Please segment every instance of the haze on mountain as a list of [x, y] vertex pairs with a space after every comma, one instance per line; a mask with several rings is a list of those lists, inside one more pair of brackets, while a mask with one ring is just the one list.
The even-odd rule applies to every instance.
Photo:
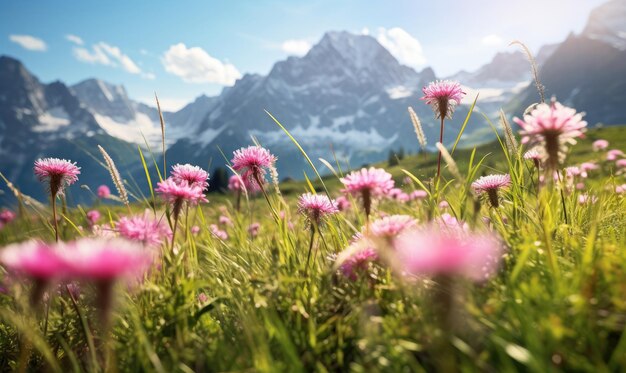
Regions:
[[[296, 138], [319, 167], [319, 157], [333, 162], [333, 155], [347, 168], [382, 160], [392, 150], [418, 151], [418, 144], [407, 113], [407, 106], [414, 107], [422, 121], [431, 150], [439, 130], [430, 109], [419, 100], [422, 86], [437, 78], [432, 67], [418, 72], [401, 64], [373, 37], [340, 31], [328, 32], [304, 57], [290, 57], [275, 64], [268, 75], [247, 74], [216, 97], [201, 96], [176, 113], [165, 112], [168, 164], [188, 162], [212, 169], [224, 165], [234, 149], [251, 144], [254, 138], [277, 154], [280, 177], [303, 178], [303, 171], [310, 172], [298, 149], [264, 111], [272, 113]], [[44, 191], [32, 174], [32, 163], [37, 157], [52, 156], [71, 159], [82, 165], [81, 183], [93, 188], [110, 180], [95, 147], [100, 144], [112, 154], [132, 190], [146, 192], [147, 187], [137, 148], [143, 148], [149, 164], [161, 164], [160, 153], [161, 130], [156, 108], [131, 100], [124, 88], [96, 79], [89, 79], [69, 87], [60, 82], [43, 84], [17, 60], [4, 55], [0, 61], [0, 171], [27, 194], [44, 199]], [[540, 74], [548, 95], [586, 112], [589, 123], [626, 124], [624, 103], [626, 14], [623, 0], [612, 0], [593, 11], [586, 28], [580, 35], [571, 35], [561, 44], [544, 46], [537, 54]], [[526, 56], [512, 47], [510, 52], [498, 53], [491, 62], [473, 72], [462, 71], [450, 77], [464, 84], [467, 95], [446, 132], [447, 142], [453, 141], [472, 101], [481, 92], [476, 110], [492, 117], [504, 105], [509, 115], [519, 115], [527, 105], [538, 101]], [[474, 112], [462, 144], [468, 146], [491, 139], [492, 131], [479, 114]], [[69, 200], [76, 202], [93, 197], [86, 189], [73, 188]], [[6, 191], [0, 198], [12, 200]]]

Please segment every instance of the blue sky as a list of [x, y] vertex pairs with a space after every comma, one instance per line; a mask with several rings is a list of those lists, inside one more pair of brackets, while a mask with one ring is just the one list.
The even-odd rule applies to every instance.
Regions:
[[600, 0], [539, 0], [517, 1], [485, 0], [394, 1], [368, 0], [319, 0], [165, 1], [3, 0], [0, 4], [0, 53], [18, 58], [44, 82], [59, 80], [72, 84], [87, 78], [94, 77], [125, 86], [132, 98], [148, 102], [156, 90], [167, 109], [177, 108], [201, 94], [214, 95], [244, 73], [267, 74], [276, 61], [303, 53], [328, 30], [347, 30], [356, 33], [365, 32], [380, 39], [404, 63], [418, 69], [431, 65], [439, 77], [449, 75], [461, 69], [472, 70], [489, 61], [498, 50], [512, 50], [507, 45], [512, 38], [524, 41], [535, 51], [544, 44], [562, 41], [569, 33], [582, 31], [590, 10], [604, 1]]

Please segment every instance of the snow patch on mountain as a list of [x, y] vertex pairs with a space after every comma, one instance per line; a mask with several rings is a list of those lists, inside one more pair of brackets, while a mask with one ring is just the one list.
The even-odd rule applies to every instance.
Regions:
[[105, 116], [94, 112], [94, 116], [98, 124], [110, 135], [131, 143], [144, 144], [144, 135], [145, 138], [151, 146], [158, 146], [161, 142], [161, 131], [160, 126], [156, 126], [147, 114], [137, 113], [134, 119], [126, 122], [120, 122], [108, 116]]
[[67, 112], [61, 107], [55, 107], [39, 115], [38, 118], [39, 123], [31, 129], [35, 132], [53, 132], [58, 130], [69, 125], [70, 123], [70, 118]]

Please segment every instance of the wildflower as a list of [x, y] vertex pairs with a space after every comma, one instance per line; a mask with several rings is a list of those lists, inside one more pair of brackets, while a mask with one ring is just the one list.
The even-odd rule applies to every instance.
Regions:
[[587, 178], [588, 176], [588, 171], [596, 170], [600, 168], [599, 167], [596, 163], [590, 162], [584, 162], [580, 165], [581, 175], [583, 178]]
[[335, 201], [330, 199], [326, 195], [306, 193], [300, 196], [298, 202], [298, 206], [299, 212], [305, 215], [308, 221], [312, 224], [313, 228], [318, 227], [322, 222], [326, 216], [339, 212]]
[[110, 188], [106, 185], [100, 185], [97, 189], [97, 196], [101, 199], [105, 199], [109, 197], [111, 193]]
[[232, 226], [233, 224], [231, 220], [228, 216], [222, 215], [221, 214], [218, 220], [218, 221], [220, 225], [228, 226]]
[[215, 224], [211, 224], [209, 227], [210, 232], [216, 237], [222, 240], [227, 240], [228, 238], [228, 233], [222, 230]]
[[340, 179], [345, 188], [343, 191], [361, 198], [367, 218], [370, 215], [372, 199], [383, 196], [394, 187], [394, 182], [391, 175], [384, 170], [372, 167], [368, 169], [364, 168], [358, 171], [354, 171], [345, 177]]
[[82, 278], [102, 281], [127, 278], [136, 278], [142, 275], [149, 267], [152, 262], [153, 256], [151, 251], [136, 243], [122, 239], [83, 238], [79, 240], [66, 244], [60, 252], [72, 275]]
[[392, 264], [401, 272], [416, 275], [423, 275], [434, 276], [438, 275], [451, 276], [462, 276], [477, 281], [486, 279], [495, 272], [501, 253], [501, 243], [494, 235], [487, 233], [470, 233], [458, 229], [454, 230], [442, 229], [436, 225], [431, 225], [410, 230], [400, 236], [396, 241], [396, 255]]
[[524, 153], [523, 157], [527, 160], [532, 160], [534, 164], [537, 169], [541, 169], [540, 168], [542, 157], [541, 152], [535, 147], [534, 147]]
[[161, 197], [173, 206], [173, 213], [176, 220], [184, 203], [187, 203], [191, 205], [195, 205], [201, 202], [208, 202], [208, 201], [203, 194], [203, 189], [196, 185], [191, 185], [184, 183], [178, 184], [172, 177], [158, 183], [155, 191], [161, 195]]
[[202, 292], [198, 294], [197, 298], [199, 303], [202, 304], [206, 303], [208, 300], [208, 296], [203, 292]]
[[422, 89], [424, 95], [421, 99], [431, 106], [437, 119], [451, 118], [453, 114], [456, 105], [460, 104], [462, 99], [465, 95], [460, 84], [455, 81], [444, 80], [432, 82], [427, 86]]
[[196, 186], [204, 190], [209, 186], [207, 180], [209, 176], [208, 172], [204, 171], [202, 168], [188, 164], [177, 164], [172, 167], [171, 177], [175, 182], [179, 184], [186, 183], [191, 186]]
[[608, 141], [603, 139], [600, 139], [593, 142], [592, 147], [593, 151], [597, 152], [603, 150], [607, 149], [609, 145], [609, 143]]
[[[353, 281], [357, 280], [359, 273], [365, 272], [370, 266], [370, 264], [378, 260], [378, 255], [375, 249], [368, 247], [362, 247], [349, 254], [340, 264], [339, 269], [344, 276]], [[353, 251], [353, 248], [349, 247], [345, 252]]]
[[147, 211], [142, 215], [130, 217], [122, 217], [117, 223], [117, 228], [121, 236], [129, 240], [139, 242], [146, 246], [151, 246], [155, 247], [161, 245], [165, 239], [171, 238], [172, 232], [167, 224], [163, 221], [156, 220], [151, 217], [149, 211]]
[[258, 186], [262, 188], [267, 170], [273, 168], [277, 158], [266, 149], [258, 146], [249, 146], [249, 147], [236, 150], [232, 159], [233, 169], [242, 172], [242, 178], [252, 182], [256, 182]]
[[56, 158], [44, 158], [35, 161], [34, 172], [39, 181], [48, 183], [50, 192], [53, 197], [63, 193], [64, 188], [76, 182], [80, 173], [80, 168], [75, 165], [77, 164], [69, 161]]
[[607, 155], [606, 160], [609, 161], [614, 161], [618, 159], [619, 158], [624, 156], [624, 152], [618, 149], [612, 149], [607, 152]]
[[0, 212], [0, 225], [4, 225], [9, 223], [15, 219], [16, 218], [16, 214], [12, 211], [7, 209], [5, 209]]
[[438, 205], [439, 208], [443, 210], [444, 209], [449, 208], [449, 204], [446, 200], [442, 200]]
[[477, 193], [485, 193], [487, 194], [492, 207], [499, 207], [498, 195], [499, 188], [505, 188], [509, 187], [511, 183], [511, 179], [509, 174], [495, 174], [481, 177], [477, 180], [472, 183], [472, 186]]
[[426, 191], [422, 190], [416, 190], [412, 192], [411, 192], [409, 196], [409, 199], [412, 200], [423, 200], [427, 198], [428, 194]]
[[350, 209], [351, 205], [350, 201], [344, 196], [340, 196], [335, 199], [337, 206], [337, 207], [339, 211], [345, 211], [349, 209]]
[[565, 106], [557, 102], [553, 102], [549, 105], [544, 103], [538, 105], [529, 115], [525, 115], [523, 120], [516, 118], [513, 119], [522, 129], [522, 143], [532, 146], [537, 146], [543, 161], [550, 170], [555, 170], [559, 164], [563, 162], [568, 146], [576, 143], [575, 138], [582, 137], [586, 129], [587, 123], [582, 120], [582, 114], [578, 113], [573, 109]]
[[257, 222], [250, 224], [248, 228], [248, 233], [254, 238], [257, 236], [260, 230], [261, 225]]
[[578, 203], [581, 205], [590, 204], [596, 203], [598, 199], [597, 198], [596, 196], [592, 196], [588, 194], [582, 194], [578, 196]]
[[34, 166], [34, 173], [41, 182], [47, 182], [51, 198], [53, 217], [52, 215], [55, 232], [55, 240], [59, 242], [59, 234], [58, 223], [56, 215], [56, 195], [64, 193], [64, 188], [76, 182], [80, 173], [80, 168], [76, 164], [69, 161], [56, 158], [45, 158], [36, 160]]
[[91, 210], [86, 213], [86, 215], [87, 219], [90, 225], [94, 225], [97, 223], [101, 216], [98, 210]]
[[200, 231], [200, 227], [196, 225], [194, 225], [193, 227], [192, 225], [191, 232], [193, 235], [197, 235]]
[[467, 223], [459, 220], [455, 217], [447, 213], [443, 213], [440, 217], [435, 219], [435, 223], [439, 226], [440, 229], [445, 230], [450, 230], [452, 231], [457, 230], [468, 231], [469, 227]]
[[65, 263], [59, 256], [55, 247], [51, 246], [39, 241], [31, 241], [9, 245], [0, 252], [0, 263], [9, 271], [17, 275], [22, 275], [28, 277], [33, 280], [33, 286], [30, 299], [32, 306], [41, 300], [47, 285], [52, 281], [60, 278], [66, 275], [67, 269]]
[[392, 239], [407, 229], [413, 227], [417, 224], [416, 220], [410, 216], [406, 215], [390, 215], [373, 221], [369, 228], [372, 235], [379, 238]]
[[615, 164], [618, 168], [626, 168], [626, 159], [620, 159], [616, 161]]

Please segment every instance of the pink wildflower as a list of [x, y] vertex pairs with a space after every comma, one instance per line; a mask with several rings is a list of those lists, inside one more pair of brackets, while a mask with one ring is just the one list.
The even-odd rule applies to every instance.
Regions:
[[256, 222], [251, 224], [250, 224], [248, 228], [248, 232], [253, 238], [257, 236], [260, 230], [261, 226], [258, 222]]
[[390, 215], [373, 221], [370, 226], [370, 232], [376, 237], [390, 239], [392, 239], [407, 229], [416, 226], [417, 223], [415, 219], [407, 215]]
[[101, 216], [98, 210], [91, 210], [86, 213], [86, 215], [87, 219], [90, 225], [94, 225], [97, 223]]
[[200, 231], [200, 227], [196, 225], [195, 225], [193, 226], [192, 226], [191, 230], [190, 230], [193, 235], [197, 235]]
[[97, 196], [101, 199], [105, 199], [109, 197], [111, 193], [110, 188], [106, 185], [100, 185], [97, 189]]
[[607, 152], [607, 155], [606, 160], [609, 161], [614, 161], [618, 159], [619, 158], [624, 156], [624, 152], [618, 149], [612, 149]]
[[532, 146], [536, 146], [541, 155], [544, 162], [550, 170], [555, 170], [558, 166], [564, 160], [568, 145], [572, 145], [576, 143], [576, 138], [583, 137], [587, 124], [582, 118], [582, 114], [578, 113], [572, 108], [566, 107], [557, 102], [553, 102], [550, 104], [539, 104], [529, 115], [525, 115], [523, 120], [516, 118], [513, 119], [522, 129], [522, 143]]
[[167, 179], [158, 183], [155, 190], [166, 201], [173, 206], [173, 214], [176, 220], [177, 219], [184, 203], [191, 205], [195, 205], [201, 202], [208, 202], [203, 193], [203, 189], [196, 185], [178, 184], [171, 178]]
[[246, 148], [241, 148], [233, 153], [234, 155], [231, 161], [233, 165], [233, 169], [239, 172], [242, 172], [242, 178], [249, 180], [252, 184], [256, 183], [261, 188], [267, 171], [268, 170], [273, 168], [277, 158], [266, 149], [258, 146], [250, 146]]
[[361, 197], [366, 215], [370, 215], [372, 199], [383, 196], [391, 189], [394, 187], [394, 182], [391, 175], [387, 172], [385, 170], [372, 167], [368, 169], [364, 168], [358, 171], [353, 172], [340, 180], [344, 185], [345, 189], [343, 191], [358, 197]]
[[411, 192], [409, 196], [410, 200], [423, 200], [427, 198], [428, 197], [428, 193], [426, 191], [422, 190], [416, 190], [412, 192]]
[[60, 253], [71, 272], [76, 277], [102, 281], [106, 281], [121, 278], [139, 278], [149, 267], [153, 259], [153, 252], [136, 243], [122, 239], [106, 239], [84, 238], [67, 244]]
[[179, 184], [186, 183], [192, 186], [196, 186], [204, 190], [209, 186], [207, 180], [209, 176], [208, 172], [204, 171], [202, 168], [188, 164], [177, 164], [172, 167], [171, 177], [175, 182]]
[[228, 239], [228, 233], [222, 230], [215, 224], [211, 224], [209, 227], [210, 232], [215, 236], [220, 239], [225, 241], [226, 240]]
[[140, 215], [131, 217], [122, 217], [117, 224], [117, 228], [121, 236], [133, 241], [137, 241], [147, 246], [159, 246], [166, 239], [171, 238], [172, 234], [171, 230], [166, 222], [153, 219], [150, 215], [149, 211], [145, 211], [144, 215]]
[[346, 277], [353, 281], [357, 280], [360, 273], [366, 272], [371, 265], [369, 264], [378, 260], [378, 255], [374, 248], [369, 247], [355, 248], [351, 246], [345, 252], [353, 251], [343, 260], [339, 266], [341, 273]]
[[436, 118], [441, 119], [446, 117], [451, 119], [456, 105], [460, 104], [462, 99], [465, 95], [460, 84], [458, 82], [445, 80], [432, 82], [427, 86], [422, 89], [424, 95], [421, 99], [430, 105], [435, 114]]
[[63, 261], [61, 260], [55, 247], [39, 241], [33, 240], [17, 244], [13, 244], [6, 247], [0, 252], [0, 261], [6, 269], [16, 273], [30, 277], [37, 280], [46, 281], [64, 276], [66, 272], [66, 267]]
[[337, 213], [339, 211], [335, 201], [330, 199], [327, 195], [306, 193], [299, 196], [298, 205], [299, 212], [305, 215], [308, 221], [312, 224], [314, 228], [319, 226], [327, 216]]
[[16, 218], [16, 214], [12, 211], [7, 209], [5, 209], [0, 212], [0, 224], [7, 224], [14, 220]]
[[393, 263], [399, 272], [406, 273], [431, 276], [440, 275], [460, 275], [476, 281], [483, 280], [494, 274], [501, 255], [501, 243], [494, 235], [486, 233], [470, 233], [460, 230], [451, 231], [443, 229], [436, 225], [432, 225], [411, 230], [402, 235], [396, 240], [397, 254]]
[[58, 194], [62, 194], [65, 187], [66, 187], [76, 182], [80, 173], [80, 168], [75, 165], [77, 164], [69, 161], [56, 158], [44, 158], [35, 161], [34, 172], [38, 179], [42, 182], [48, 182], [51, 194], [54, 198]]
[[222, 215], [221, 214], [218, 221], [220, 225], [228, 226], [232, 226], [233, 224], [231, 220], [228, 216]]
[[480, 178], [472, 183], [472, 186], [477, 193], [485, 193], [487, 194], [492, 207], [499, 207], [498, 194], [499, 189], [504, 188], [508, 188], [511, 184], [511, 179], [509, 174], [496, 174], [479, 177]]
[[467, 223], [459, 220], [455, 217], [447, 213], [443, 213], [440, 217], [435, 219], [435, 223], [443, 230], [459, 230], [468, 231], [469, 227]]
[[608, 141], [603, 139], [600, 139], [593, 142], [592, 147], [593, 151], [595, 151], [595, 152], [607, 149], [609, 145], [609, 143]]
[[345, 211], [351, 208], [351, 204], [349, 200], [349, 199], [344, 196], [340, 196], [335, 199], [339, 212], [340, 211]]
[[620, 159], [615, 162], [615, 163], [618, 168], [626, 168], [626, 159]]
[[578, 196], [578, 203], [582, 205], [588, 204], [592, 203], [590, 204], [596, 203], [598, 199], [597, 198], [596, 196], [592, 196], [588, 194], [582, 194]]

